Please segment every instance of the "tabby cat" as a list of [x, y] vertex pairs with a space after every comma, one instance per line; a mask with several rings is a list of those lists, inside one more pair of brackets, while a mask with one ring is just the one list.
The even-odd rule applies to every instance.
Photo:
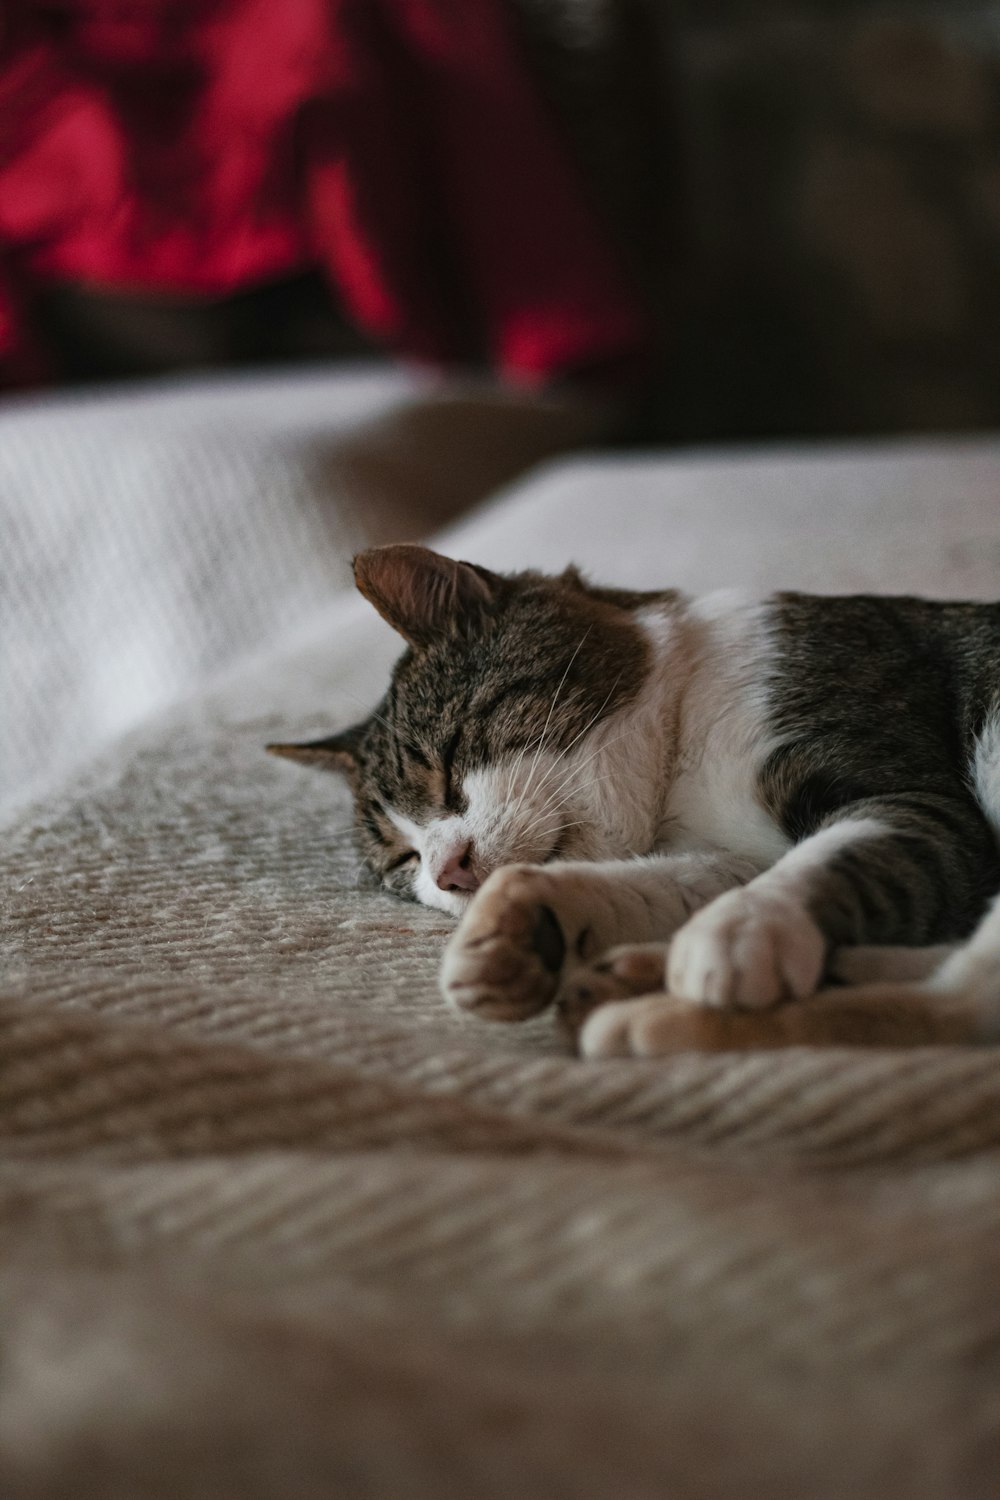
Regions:
[[362, 858], [388, 890], [460, 918], [443, 960], [441, 984], [451, 1003], [484, 1018], [519, 1021], [555, 1003], [589, 1057], [821, 1043], [885, 1045], [994, 1039], [1000, 1032], [1000, 904], [986, 908], [1000, 884], [1000, 605], [781, 593], [755, 604], [727, 594], [693, 599], [673, 590], [641, 593], [593, 586], [576, 571], [501, 575], [411, 544], [364, 551], [354, 562], [358, 588], [408, 644], [381, 705], [363, 722], [332, 737], [270, 750], [344, 774], [354, 791], [356, 833]]

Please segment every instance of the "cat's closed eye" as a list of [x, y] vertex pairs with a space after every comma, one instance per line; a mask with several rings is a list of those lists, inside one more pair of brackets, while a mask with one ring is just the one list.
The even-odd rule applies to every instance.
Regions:
[[420, 861], [420, 856], [418, 852], [414, 850], [407, 850], [393, 861], [386, 868], [386, 872], [389, 873]]
[[460, 727], [452, 736], [442, 752], [441, 762], [444, 780], [443, 789], [443, 800], [446, 806], [450, 806], [453, 798], [452, 772], [455, 755], [462, 736], [462, 731]]

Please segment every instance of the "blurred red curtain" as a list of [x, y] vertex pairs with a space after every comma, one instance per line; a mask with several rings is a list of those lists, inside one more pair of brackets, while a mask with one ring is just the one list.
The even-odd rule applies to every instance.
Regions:
[[118, 291], [217, 297], [320, 266], [348, 319], [400, 356], [445, 364], [484, 355], [504, 377], [524, 384], [589, 374], [608, 382], [640, 371], [650, 341], [646, 315], [592, 206], [526, 65], [505, 0], [12, 0], [0, 15], [0, 367], [9, 385], [40, 373], [30, 319], [31, 288], [65, 282]]

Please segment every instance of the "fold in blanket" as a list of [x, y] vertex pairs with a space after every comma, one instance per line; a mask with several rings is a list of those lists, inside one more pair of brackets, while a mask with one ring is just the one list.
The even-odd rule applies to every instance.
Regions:
[[38, 345], [29, 310], [34, 289], [54, 284], [214, 298], [316, 267], [325, 272], [348, 320], [398, 354], [438, 363], [485, 357], [508, 378], [530, 384], [588, 372], [609, 381], [642, 368], [648, 337], [645, 315], [534, 88], [505, 0], [99, 0], [13, 0], [0, 33], [0, 382], [15, 383], [38, 371]]

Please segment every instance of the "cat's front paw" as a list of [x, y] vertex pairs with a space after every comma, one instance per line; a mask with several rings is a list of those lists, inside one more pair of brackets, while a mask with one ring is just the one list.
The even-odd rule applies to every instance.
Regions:
[[565, 1030], [575, 1039], [586, 1020], [595, 1009], [610, 1002], [663, 991], [666, 983], [666, 960], [669, 947], [668, 943], [623, 944], [608, 950], [592, 964], [573, 967], [565, 977], [558, 996], [559, 1018]]
[[491, 1020], [514, 1021], [526, 1019], [550, 1005], [557, 992], [568, 947], [576, 935], [566, 932], [556, 909], [556, 890], [551, 874], [538, 866], [510, 865], [495, 872], [476, 895], [444, 954], [440, 985], [446, 999], [456, 1007]]
[[673, 939], [667, 966], [668, 990], [678, 998], [713, 1006], [752, 1010], [764, 1009], [788, 1000], [802, 999], [816, 991], [823, 971], [827, 943], [813, 920], [798, 902], [783, 893], [747, 888], [725, 893], [692, 918]]

